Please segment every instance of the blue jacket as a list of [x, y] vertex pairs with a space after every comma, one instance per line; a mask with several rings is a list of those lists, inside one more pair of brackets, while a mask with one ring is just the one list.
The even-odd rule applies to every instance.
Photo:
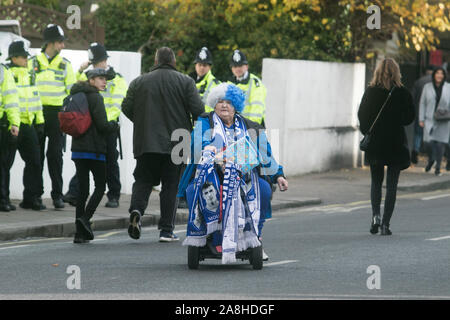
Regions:
[[[201, 157], [201, 152], [207, 145], [214, 144], [211, 134], [212, 132], [212, 118], [214, 111], [200, 115], [191, 134], [191, 159], [190, 164], [187, 165], [179, 184], [177, 197], [185, 197], [185, 192], [187, 187], [194, 176], [196, 165], [199, 161]], [[283, 167], [277, 163], [272, 154], [271, 147], [269, 143], [263, 127], [257, 123], [243, 117], [247, 129], [254, 129], [249, 131], [251, 139], [257, 147], [261, 163], [257, 168], [259, 175], [270, 183], [275, 184], [280, 176], [284, 176]], [[221, 148], [223, 146], [217, 146]]]

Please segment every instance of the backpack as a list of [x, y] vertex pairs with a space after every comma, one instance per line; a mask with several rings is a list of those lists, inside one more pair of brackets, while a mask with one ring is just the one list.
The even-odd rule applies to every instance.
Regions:
[[62, 111], [58, 113], [59, 122], [61, 131], [72, 136], [72, 137], [76, 138], [84, 134], [89, 128], [91, 126], [92, 120], [89, 110], [88, 102], [85, 93], [81, 92], [68, 96], [64, 99], [63, 104]]

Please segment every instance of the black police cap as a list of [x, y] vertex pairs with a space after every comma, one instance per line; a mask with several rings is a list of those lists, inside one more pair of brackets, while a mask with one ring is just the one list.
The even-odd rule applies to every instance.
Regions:
[[89, 61], [95, 64], [108, 58], [107, 52], [104, 46], [98, 43], [92, 43], [89, 48], [88, 51], [88, 55]]
[[202, 47], [198, 52], [195, 59], [194, 63], [206, 63], [212, 65], [213, 63], [212, 59], [212, 55], [208, 49], [207, 47]]
[[243, 52], [242, 52], [239, 50], [234, 50], [233, 54], [231, 57], [230, 65], [233, 66], [239, 66], [248, 64], [247, 58], [246, 57]]
[[45, 29], [43, 34], [44, 36], [44, 42], [48, 42], [63, 41], [68, 39], [65, 37], [63, 29], [58, 25], [54, 24], [49, 24]]
[[10, 59], [13, 57], [22, 56], [26, 57], [30, 55], [28, 51], [26, 50], [24, 41], [19, 40], [11, 43], [8, 49], [8, 58], [6, 59]]

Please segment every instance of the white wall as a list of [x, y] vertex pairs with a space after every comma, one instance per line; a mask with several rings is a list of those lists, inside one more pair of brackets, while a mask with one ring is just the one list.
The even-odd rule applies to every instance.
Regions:
[[357, 110], [364, 91], [365, 75], [365, 65], [361, 63], [340, 63], [298, 60], [270, 59], [263, 59], [262, 81], [267, 86], [266, 113], [266, 124], [272, 146], [287, 175], [293, 175], [345, 167], [356, 167], [358, 158], [360, 134], [357, 129], [358, 122], [357, 115]]
[[[120, 117], [123, 155], [123, 160], [119, 160], [121, 184], [122, 184], [122, 193], [131, 194], [131, 188], [134, 181], [132, 174], [134, 169], [135, 163], [133, 155], [133, 125], [122, 113]], [[141, 73], [141, 57], [140, 53], [130, 52], [108, 51], [108, 64], [114, 67], [115, 71], [120, 73], [126, 80], [128, 84]], [[17, 151], [14, 164], [11, 170], [10, 199], [22, 199], [23, 186], [22, 181], [24, 163]], [[69, 182], [71, 178], [75, 173], [75, 167], [71, 157], [71, 137], [67, 135], [67, 142], [66, 151], [63, 155], [63, 193], [67, 192]], [[81, 64], [81, 63], [88, 60], [87, 50], [63, 50], [61, 55], [69, 60], [72, 64], [75, 73]], [[45, 162], [44, 173], [44, 188], [45, 192], [42, 198], [50, 198], [51, 185], [51, 181], [48, 173], [46, 160]], [[30, 53], [33, 55], [40, 52], [40, 49], [30, 49]], [[93, 181], [91, 181], [91, 193], [93, 189]]]

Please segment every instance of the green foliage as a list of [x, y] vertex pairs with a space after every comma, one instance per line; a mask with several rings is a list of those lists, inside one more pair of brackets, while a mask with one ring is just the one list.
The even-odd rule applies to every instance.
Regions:
[[[101, 2], [97, 15], [105, 28], [107, 49], [135, 51], [139, 49], [143, 55], [143, 70], [147, 71], [153, 63], [155, 49], [164, 46], [169, 46], [175, 51], [177, 58], [177, 66], [180, 71], [188, 73], [194, 70], [193, 60], [197, 51], [204, 46], [208, 47], [212, 53], [214, 61], [213, 72], [219, 79], [225, 80], [231, 75], [229, 65], [233, 49], [240, 49], [246, 54], [251, 71], [257, 74], [261, 74], [262, 58], [302, 59], [346, 62], [363, 61], [373, 58], [374, 54], [370, 46], [373, 39], [387, 40], [394, 30], [403, 32], [406, 36], [411, 33], [406, 21], [421, 8], [404, 1], [399, 5], [393, 0], [389, 0], [383, 9], [383, 31], [371, 31], [366, 28], [367, 15], [366, 11], [369, 1], [364, 0], [163, 0], [106, 0]], [[427, 7], [431, 14], [444, 16], [438, 26], [444, 28], [448, 23], [445, 17], [446, 7], [431, 5]], [[423, 38], [423, 33], [431, 34], [426, 28], [412, 29], [417, 35], [414, 44]], [[425, 27], [429, 26], [434, 20], [430, 19], [421, 23]], [[410, 0], [416, 3], [426, 0]], [[433, 42], [427, 37], [424, 41]]]

